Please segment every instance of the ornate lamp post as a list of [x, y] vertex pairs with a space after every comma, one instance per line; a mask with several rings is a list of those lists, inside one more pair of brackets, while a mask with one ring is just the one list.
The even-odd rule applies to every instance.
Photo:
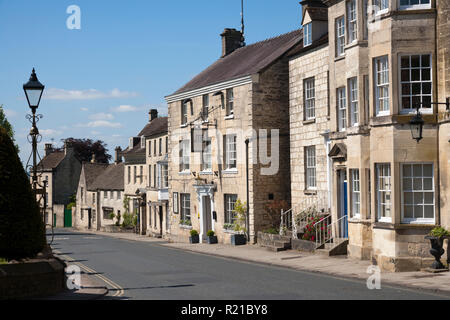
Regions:
[[[37, 144], [42, 140], [42, 138], [37, 127], [37, 123], [43, 116], [35, 113], [38, 109], [45, 86], [40, 83], [35, 72], [35, 69], [33, 68], [31, 76], [29, 80], [23, 87], [27, 101], [32, 113], [27, 115], [26, 118], [31, 122], [32, 126], [28, 139], [32, 146], [32, 151], [26, 167], [31, 174], [32, 178], [32, 188], [35, 194], [36, 195], [41, 193], [44, 200], [44, 205], [43, 209], [45, 213], [46, 201], [46, 187], [47, 181], [44, 181], [42, 185], [38, 183], [37, 164], [37, 159], [39, 156], [37, 148]], [[28, 165], [32, 156], [32, 166]], [[39, 191], [38, 188], [42, 188]]]

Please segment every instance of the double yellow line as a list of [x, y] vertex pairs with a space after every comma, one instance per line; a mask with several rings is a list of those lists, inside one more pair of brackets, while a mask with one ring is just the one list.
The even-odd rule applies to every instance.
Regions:
[[124, 289], [119, 285], [113, 281], [100, 274], [96, 271], [90, 268], [79, 262], [74, 262], [76, 261], [72, 258], [66, 255], [64, 255], [60, 252], [54, 249], [54, 253], [58, 255], [66, 261], [78, 266], [79, 267], [85, 271], [89, 273], [91, 273], [101, 280], [107, 284], [112, 287], [112, 289], [116, 292], [111, 296], [114, 297], [122, 297], [124, 294]]

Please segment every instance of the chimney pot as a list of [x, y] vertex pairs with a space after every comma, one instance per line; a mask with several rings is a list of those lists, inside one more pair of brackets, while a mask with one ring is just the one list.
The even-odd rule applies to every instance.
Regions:
[[226, 28], [222, 34], [221, 33], [222, 41], [222, 58], [230, 54], [236, 50], [244, 46], [244, 38], [242, 32], [239, 31], [235, 29]]
[[157, 117], [158, 119], [158, 110], [154, 109], [151, 109], [149, 113], [150, 117], [150, 122], [156, 119]]
[[117, 164], [122, 163], [122, 151], [121, 147], [117, 147], [115, 150], [115, 163]]

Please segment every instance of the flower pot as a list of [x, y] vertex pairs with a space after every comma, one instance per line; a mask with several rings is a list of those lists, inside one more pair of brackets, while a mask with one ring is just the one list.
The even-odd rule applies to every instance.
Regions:
[[200, 241], [199, 235], [194, 235], [196, 236], [191, 236], [189, 239], [191, 244], [198, 244]]
[[216, 244], [218, 243], [218, 239], [217, 236], [207, 236], [207, 243], [210, 244]]
[[449, 237], [438, 237], [428, 236], [424, 238], [430, 240], [432, 248], [430, 251], [431, 255], [435, 257], [436, 261], [434, 261], [431, 267], [432, 269], [437, 270], [444, 270], [447, 268], [442, 264], [441, 259], [442, 255], [446, 252], [443, 248], [443, 241]]
[[231, 244], [235, 246], [246, 245], [247, 241], [246, 236], [242, 234], [236, 234], [231, 236]]

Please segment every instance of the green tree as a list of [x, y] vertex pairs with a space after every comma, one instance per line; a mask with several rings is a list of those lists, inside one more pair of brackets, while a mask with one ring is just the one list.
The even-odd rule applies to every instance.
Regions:
[[14, 132], [13, 128], [9, 121], [7, 120], [6, 115], [3, 108], [3, 105], [0, 105], [0, 127], [5, 129], [8, 135], [11, 139], [13, 142], [17, 153], [19, 153], [19, 148], [17, 144], [15, 143]]
[[20, 160], [17, 154], [13, 143], [6, 129], [0, 128], [0, 257], [10, 260], [18, 260], [26, 258], [32, 258], [42, 251], [46, 244], [45, 233], [45, 229], [39, 206], [31, 188], [31, 185]]

